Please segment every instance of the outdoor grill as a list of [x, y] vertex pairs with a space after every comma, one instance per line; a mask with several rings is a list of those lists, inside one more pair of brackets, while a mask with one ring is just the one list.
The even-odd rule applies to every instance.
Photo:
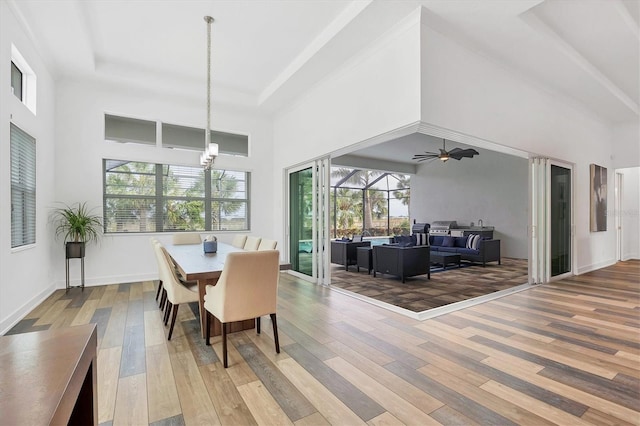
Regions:
[[428, 223], [414, 223], [412, 226], [411, 233], [414, 234], [424, 233], [425, 234], [429, 233], [430, 224]]
[[428, 235], [430, 227], [430, 223], [416, 223], [415, 220], [413, 226], [412, 224], [411, 234], [415, 236], [416, 240], [416, 245], [428, 245]]
[[430, 226], [429, 234], [434, 235], [449, 235], [452, 228], [453, 229], [457, 229], [457, 221], [433, 221]]

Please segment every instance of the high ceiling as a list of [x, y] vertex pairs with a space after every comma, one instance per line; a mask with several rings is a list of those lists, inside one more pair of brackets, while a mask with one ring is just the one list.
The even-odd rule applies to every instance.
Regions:
[[213, 15], [213, 92], [215, 102], [257, 107], [271, 112], [302, 93], [420, 6], [424, 7], [428, 25], [459, 43], [494, 60], [530, 82], [570, 102], [580, 104], [606, 120], [614, 123], [638, 119], [639, 105], [640, 2], [636, 0], [428, 0], [369, 1], [323, 0], [81, 0], [5, 0], [23, 24], [57, 77], [86, 77], [151, 88], [188, 96], [203, 97], [206, 72], [206, 32], [205, 15]]

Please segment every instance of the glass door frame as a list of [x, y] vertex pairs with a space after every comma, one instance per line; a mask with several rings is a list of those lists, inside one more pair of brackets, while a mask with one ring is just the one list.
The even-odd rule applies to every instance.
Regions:
[[[553, 276], [551, 276], [551, 250], [549, 250], [549, 281], [555, 281], [575, 275], [577, 258], [575, 251], [576, 244], [575, 241], [575, 179], [574, 168], [572, 164], [553, 159], [550, 161], [549, 174], [551, 174], [551, 166], [557, 166], [569, 170], [570, 182], [570, 238], [570, 262], [569, 260], [570, 270], [564, 273]], [[548, 223], [551, 223], [551, 189], [550, 191], [551, 180], [549, 175], [549, 190], [547, 196], [549, 200], [547, 213]], [[547, 230], [547, 244], [551, 247], [551, 227], [549, 226]]]
[[[529, 189], [530, 193], [529, 218], [529, 284], [542, 284], [558, 280], [575, 275], [577, 268], [575, 221], [575, 180], [574, 165], [558, 160], [541, 157], [530, 157]], [[551, 277], [551, 228], [550, 224], [551, 218], [551, 166], [556, 166], [570, 170], [570, 222], [570, 268], [568, 272]]]
[[289, 273], [304, 280], [319, 284], [328, 285], [330, 281], [329, 225], [330, 201], [330, 182], [329, 178], [330, 160], [327, 156], [311, 160], [285, 169], [283, 178], [284, 186], [285, 213], [284, 218], [284, 255], [286, 260], [291, 261], [291, 246], [290, 237], [291, 216], [290, 199], [291, 195], [290, 182], [290, 175], [311, 168], [312, 170], [312, 237], [312, 276], [295, 271], [289, 269]]

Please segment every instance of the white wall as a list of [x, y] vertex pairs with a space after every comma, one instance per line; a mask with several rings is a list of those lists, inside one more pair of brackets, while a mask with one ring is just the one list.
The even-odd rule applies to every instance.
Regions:
[[528, 175], [528, 160], [485, 150], [479, 150], [480, 154], [472, 159], [453, 160], [443, 163], [436, 161], [419, 166], [417, 174], [411, 177], [411, 217], [419, 222], [431, 223], [436, 220], [456, 220], [459, 225], [469, 226], [471, 221], [477, 225], [480, 218], [485, 226], [495, 226], [494, 239], [501, 239], [501, 256], [523, 259], [527, 259]]
[[614, 152], [613, 156], [614, 162], [614, 166], [619, 169], [623, 168], [640, 167], [640, 124], [637, 119], [635, 122], [628, 122], [615, 125], [613, 129]]
[[[47, 227], [47, 217], [44, 207], [52, 203], [54, 184], [54, 105], [55, 87], [54, 82], [40, 56], [5, 1], [0, 3], [0, 117], [0, 227], [0, 335], [5, 332], [54, 290], [51, 279], [54, 267], [49, 250], [51, 237]], [[13, 123], [36, 139], [36, 198], [37, 207], [36, 226], [36, 244], [25, 249], [11, 249], [10, 141], [10, 123]], [[28, 110], [11, 92], [10, 77], [11, 47], [12, 42], [14, 44], [37, 76], [37, 116]]]
[[274, 144], [275, 148], [274, 169], [279, 172], [274, 183], [274, 198], [283, 202], [275, 205], [276, 225], [279, 229], [279, 235], [284, 235], [283, 224], [284, 207], [283, 193], [283, 170], [288, 167], [318, 157], [393, 129], [415, 122], [419, 119], [419, 63], [418, 24], [416, 15], [410, 17], [376, 43], [312, 89], [287, 110], [280, 113], [274, 120]]
[[[615, 229], [611, 224], [606, 232], [590, 233], [589, 228], [589, 164], [593, 163], [606, 167], [609, 172], [608, 181], [613, 183], [613, 150], [612, 127], [589, 112], [578, 107], [552, 92], [540, 89], [530, 84], [508, 69], [470, 51], [423, 25], [421, 34], [422, 46], [422, 120], [430, 124], [488, 140], [497, 144], [515, 148], [537, 155], [542, 155], [561, 160], [574, 165], [575, 216], [577, 253], [577, 272], [582, 273], [615, 263]], [[608, 199], [613, 200], [613, 185], [608, 185]]]
[[[94, 81], [66, 80], [59, 82], [56, 122], [56, 201], [67, 203], [84, 202], [101, 210], [103, 191], [102, 158], [148, 161], [177, 164], [198, 165], [198, 151], [184, 151], [109, 142], [104, 142], [104, 112], [201, 128], [206, 126], [206, 105], [204, 100], [200, 102], [168, 96], [159, 91], [151, 92], [130, 87], [110, 86]], [[271, 185], [273, 181], [272, 156], [272, 127], [269, 120], [246, 111], [226, 110], [215, 103], [212, 107], [212, 129], [249, 134], [250, 158], [218, 156], [214, 167], [251, 171], [251, 234], [276, 239], [280, 239], [272, 225], [274, 221], [272, 206]], [[149, 244], [149, 235], [107, 234], [98, 245], [87, 246], [85, 269], [88, 285], [134, 281], [155, 278], [158, 270]], [[56, 268], [54, 278], [59, 287], [63, 285], [64, 277], [62, 242], [56, 241], [54, 253]], [[231, 241], [233, 234], [215, 232], [221, 241]], [[79, 267], [75, 265], [70, 274], [76, 283], [79, 279]], [[169, 242], [169, 238], [163, 235], [159, 239]]]

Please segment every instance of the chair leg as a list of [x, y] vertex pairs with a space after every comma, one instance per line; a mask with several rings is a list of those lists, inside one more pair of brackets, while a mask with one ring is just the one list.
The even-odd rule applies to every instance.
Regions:
[[170, 329], [169, 328], [168, 340], [171, 340], [171, 338], [174, 327], [176, 320], [179, 304], [175, 304], [174, 306], [173, 304], [173, 311]]
[[261, 332], [261, 324], [260, 317], [257, 317], [256, 320], [256, 326], [257, 334], [260, 334]]
[[206, 345], [210, 347], [210, 335], [211, 317], [211, 313], [205, 309], [205, 325]]
[[160, 303], [159, 308], [162, 310], [164, 310], [167, 300], [167, 293], [165, 288], [163, 288], [162, 291]]
[[155, 300], [158, 301], [158, 299], [160, 295], [163, 288], [162, 280], [159, 280], [158, 288]]
[[280, 353], [280, 349], [279, 342], [277, 327], [276, 313], [271, 313], [270, 316], [272, 321], [274, 338], [276, 350], [277, 353]]
[[165, 309], [164, 322], [165, 327], [168, 323], [169, 318], [170, 314], [173, 304], [169, 301], [167, 300]]
[[228, 368], [227, 346], [227, 323], [222, 323], [222, 334], [223, 354], [223, 362], [224, 368]]

